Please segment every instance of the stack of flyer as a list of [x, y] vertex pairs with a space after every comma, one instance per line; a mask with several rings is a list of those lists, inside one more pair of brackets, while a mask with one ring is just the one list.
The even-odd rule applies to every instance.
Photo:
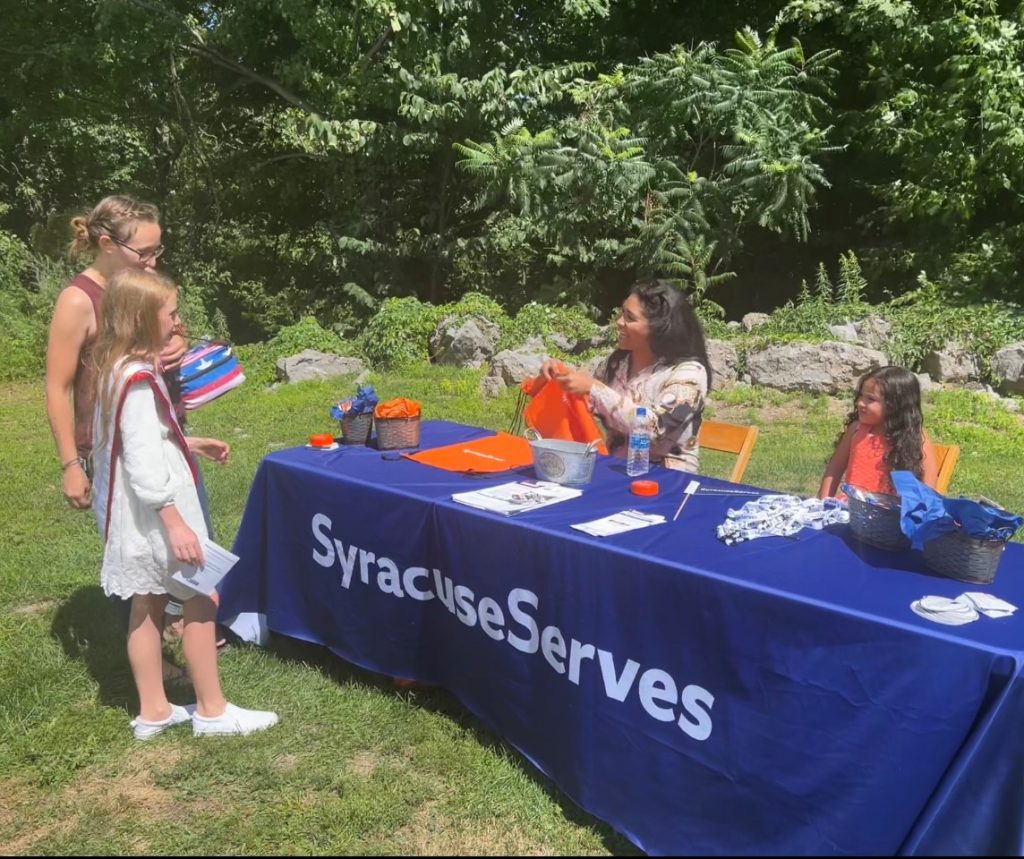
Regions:
[[522, 481], [509, 483], [480, 490], [453, 494], [452, 500], [482, 510], [509, 515], [535, 510], [553, 504], [579, 497], [583, 491], [551, 482], [533, 481]]
[[633, 510], [625, 510], [603, 518], [582, 523], [574, 524], [571, 527], [597, 537], [610, 536], [658, 524], [665, 524], [666, 518], [659, 514], [651, 514]]

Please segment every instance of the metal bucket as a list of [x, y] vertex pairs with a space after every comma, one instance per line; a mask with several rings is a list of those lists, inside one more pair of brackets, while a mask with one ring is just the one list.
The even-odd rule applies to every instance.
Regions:
[[540, 479], [564, 485], [584, 485], [591, 481], [597, 456], [597, 441], [586, 444], [579, 442], [549, 439], [543, 439], [536, 431], [531, 428], [524, 433], [531, 447], [535, 472]]

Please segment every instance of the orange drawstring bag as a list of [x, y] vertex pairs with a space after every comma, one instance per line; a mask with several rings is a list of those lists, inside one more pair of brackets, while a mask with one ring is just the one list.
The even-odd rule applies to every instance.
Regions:
[[374, 416], [381, 419], [398, 418], [413, 418], [421, 415], [421, 404], [417, 401], [402, 397], [379, 403], [374, 410]]
[[598, 442], [597, 449], [600, 453], [607, 455], [608, 451], [601, 432], [589, 408], [589, 397], [567, 393], [553, 380], [549, 381], [542, 376], [524, 380], [520, 387], [525, 395], [532, 398], [523, 410], [522, 415], [524, 423], [538, 432], [543, 438], [565, 440], [585, 443]]

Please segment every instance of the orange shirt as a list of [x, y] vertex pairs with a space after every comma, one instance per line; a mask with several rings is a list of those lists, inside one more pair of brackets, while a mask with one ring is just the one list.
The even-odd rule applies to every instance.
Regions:
[[890, 476], [890, 471], [886, 463], [886, 456], [889, 446], [883, 435], [870, 433], [867, 426], [859, 425], [852, 438], [849, 458], [846, 470], [845, 482], [868, 492], [890, 494], [896, 494]]

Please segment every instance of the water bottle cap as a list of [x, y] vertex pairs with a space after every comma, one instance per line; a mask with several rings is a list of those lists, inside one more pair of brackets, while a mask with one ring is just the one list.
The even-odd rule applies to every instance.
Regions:
[[641, 406], [636, 408], [636, 417], [646, 417], [647, 411], [645, 407]]

